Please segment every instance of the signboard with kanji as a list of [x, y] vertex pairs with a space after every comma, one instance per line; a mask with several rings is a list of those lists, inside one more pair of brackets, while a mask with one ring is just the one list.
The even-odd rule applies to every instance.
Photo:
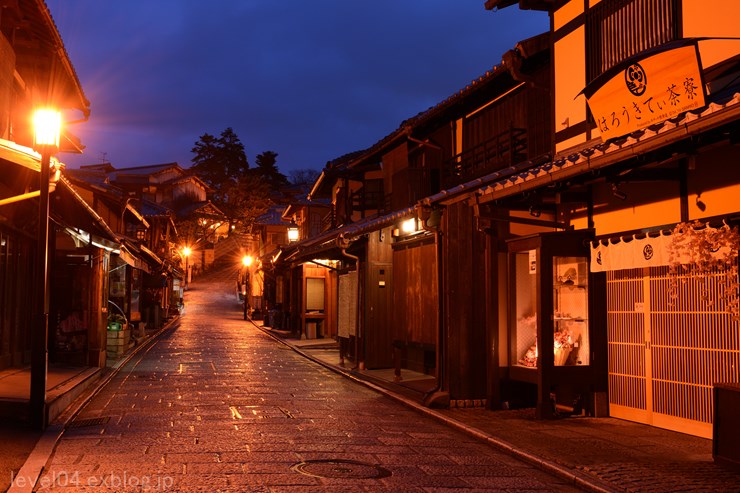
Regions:
[[698, 51], [695, 44], [691, 44], [663, 51], [630, 61], [596, 89], [585, 90], [589, 107], [604, 140], [625, 135], [648, 126], [667, 120], [687, 111], [703, 107], [705, 102]]

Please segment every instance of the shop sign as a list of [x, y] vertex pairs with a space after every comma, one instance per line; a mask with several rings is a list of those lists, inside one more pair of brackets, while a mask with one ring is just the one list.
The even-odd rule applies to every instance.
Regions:
[[697, 44], [693, 43], [674, 48], [661, 50], [657, 53], [635, 57], [624, 62], [597, 79], [583, 91], [603, 140], [621, 136], [674, 117], [686, 111], [703, 107], [705, 102]]
[[633, 237], [625, 239], [619, 238], [593, 242], [591, 246], [591, 255], [590, 272], [601, 272], [628, 269], [663, 266], [668, 265], [670, 259], [669, 246], [672, 240], [670, 236], [661, 235], [653, 237], [649, 236], [642, 238]]
[[670, 235], [662, 234], [656, 236], [617, 238], [592, 242], [590, 272], [601, 272], [628, 269], [676, 265], [692, 265], [717, 263], [719, 265], [727, 264], [737, 248], [728, 246], [718, 239], [720, 234], [729, 234], [729, 228], [721, 229], [707, 227], [690, 235], [679, 235], [675, 232]]

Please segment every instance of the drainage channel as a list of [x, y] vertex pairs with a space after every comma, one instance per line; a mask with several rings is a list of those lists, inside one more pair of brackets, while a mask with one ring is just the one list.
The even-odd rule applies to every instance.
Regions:
[[77, 419], [69, 423], [64, 427], [67, 429], [73, 429], [78, 428], [89, 427], [108, 423], [111, 417], [107, 416], [106, 417], [102, 417], [82, 419]]

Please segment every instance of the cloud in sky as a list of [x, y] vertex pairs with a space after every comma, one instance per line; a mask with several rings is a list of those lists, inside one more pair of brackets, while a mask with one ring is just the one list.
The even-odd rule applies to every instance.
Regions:
[[495, 12], [485, 11], [482, 0], [376, 0], [367, 3], [342, 0], [128, 0], [122, 3], [93, 0], [46, 0], [92, 107], [90, 120], [71, 129], [88, 148], [83, 156], [61, 155], [71, 167], [108, 160], [119, 168], [176, 161], [189, 167], [194, 144], [204, 132], [216, 135], [231, 126], [244, 144], [250, 164], [257, 154], [269, 150], [278, 153], [278, 165], [283, 172], [299, 168], [322, 168], [326, 162], [344, 154], [369, 147], [390, 133], [404, 120], [446, 99], [500, 62], [502, 54], [523, 39], [548, 30], [547, 14], [511, 8]]

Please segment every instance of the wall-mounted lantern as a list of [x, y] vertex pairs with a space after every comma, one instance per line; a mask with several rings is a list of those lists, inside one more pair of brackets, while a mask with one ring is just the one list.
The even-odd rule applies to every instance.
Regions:
[[392, 230], [392, 236], [396, 238], [410, 236], [415, 234], [420, 231], [420, 227], [419, 218], [414, 217], [403, 220], [397, 227]]
[[300, 238], [298, 226], [293, 219], [291, 222], [287, 230], [288, 240], [290, 243], [297, 242]]
[[408, 234], [412, 234], [418, 231], [418, 218], [409, 218], [411, 219], [404, 220], [401, 224], [401, 233], [408, 235]]

